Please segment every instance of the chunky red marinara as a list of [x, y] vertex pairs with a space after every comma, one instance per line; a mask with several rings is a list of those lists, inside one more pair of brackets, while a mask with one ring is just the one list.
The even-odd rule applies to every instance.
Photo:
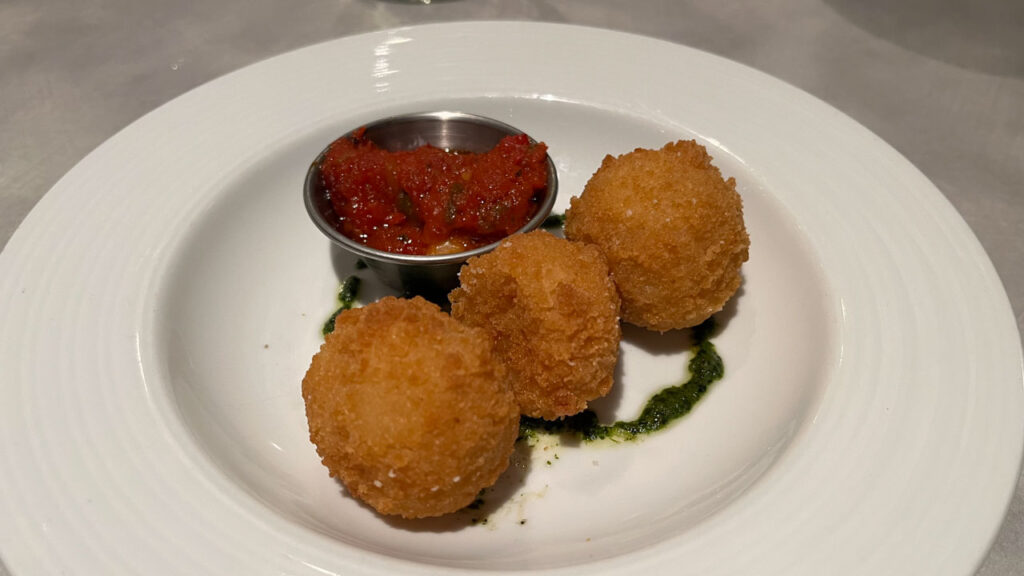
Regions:
[[324, 184], [340, 223], [340, 230], [348, 237], [377, 249], [394, 253], [415, 254], [441, 254], [465, 251], [497, 241], [524, 226], [536, 213], [547, 185], [546, 146], [542, 143], [531, 143], [526, 135], [506, 136], [490, 151], [477, 154], [448, 151], [428, 145], [413, 150], [392, 152], [380, 148], [364, 137], [364, 130], [358, 130], [350, 137], [344, 137], [331, 144], [320, 166]]

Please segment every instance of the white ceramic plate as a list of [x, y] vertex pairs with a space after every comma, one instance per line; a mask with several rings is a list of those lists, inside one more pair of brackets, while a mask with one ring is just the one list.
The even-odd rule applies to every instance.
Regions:
[[[142, 118], [89, 155], [41, 200], [0, 256], [0, 552], [13, 574], [420, 574], [521, 569], [546, 573], [801, 574], [970, 574], [984, 556], [1012, 494], [1024, 440], [1020, 345], [1008, 302], [992, 266], [968, 228], [932, 184], [896, 152], [849, 118], [793, 88], [748, 68], [682, 46], [607, 31], [527, 23], [462, 23], [383, 31], [322, 44], [265, 61], [194, 90]], [[299, 188], [308, 162], [334, 136], [382, 115], [433, 109], [455, 109], [497, 117], [548, 143], [561, 175], [561, 211], [606, 155], [693, 137], [706, 145], [725, 174], [737, 178], [753, 243], [742, 292], [729, 307], [717, 342], [728, 372], [689, 417], [639, 445], [535, 447], [505, 478], [482, 511], [419, 523], [383, 519], [347, 496], [322, 468], [308, 439], [299, 385], [341, 278], [353, 271], [352, 259], [334, 252], [304, 214]], [[605, 414], [631, 417], [648, 393], [684, 377], [684, 334], [658, 336], [627, 328], [618, 391], [599, 406]]]

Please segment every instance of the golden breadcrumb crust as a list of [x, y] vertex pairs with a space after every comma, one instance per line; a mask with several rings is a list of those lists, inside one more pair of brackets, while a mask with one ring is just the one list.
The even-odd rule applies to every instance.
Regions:
[[341, 480], [350, 493], [382, 513], [412, 518], [443, 515], [471, 504], [481, 489], [493, 485], [508, 465], [518, 433], [519, 412], [511, 390], [507, 371], [492, 351], [491, 340], [484, 331], [458, 323], [434, 305], [420, 298], [405, 300], [388, 297], [366, 306], [342, 312], [336, 319], [335, 328], [313, 358], [302, 385], [311, 439], [331, 475]]
[[556, 237], [543, 230], [510, 237], [490, 253], [471, 259], [460, 273], [460, 286], [449, 295], [453, 317], [466, 324], [483, 328], [492, 334], [498, 355], [513, 374], [512, 386], [522, 413], [529, 416], [555, 419], [580, 412], [589, 401], [607, 394], [612, 386], [620, 339], [619, 298], [610, 277], [606, 260], [597, 248]]
[[741, 284], [740, 267], [748, 258], [749, 239], [744, 223], [741, 196], [736, 192], [734, 178], [724, 180], [704, 147], [693, 141], [677, 141], [657, 150], [638, 149], [618, 157], [606, 156], [580, 196], [573, 198], [566, 214], [565, 233], [568, 238], [597, 245], [608, 259], [612, 277], [622, 298], [622, 316], [625, 321], [654, 330], [663, 331], [697, 325], [722, 308]]

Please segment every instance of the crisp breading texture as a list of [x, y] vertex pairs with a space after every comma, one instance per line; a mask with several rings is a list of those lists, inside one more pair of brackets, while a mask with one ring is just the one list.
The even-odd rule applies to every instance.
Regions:
[[480, 490], [493, 484], [508, 465], [518, 432], [519, 411], [511, 390], [507, 370], [493, 353], [491, 340], [484, 331], [458, 323], [436, 306], [420, 298], [408, 300], [387, 297], [367, 306], [342, 312], [312, 362], [301, 386], [312, 440], [330, 474], [343, 482], [350, 493], [384, 514], [394, 514], [409, 518], [436, 516], [455, 511], [473, 502]]
[[741, 284], [740, 267], [748, 258], [749, 238], [744, 224], [742, 201], [732, 177], [725, 181], [704, 147], [693, 141], [677, 141], [657, 150], [638, 149], [618, 157], [606, 156], [580, 196], [573, 198], [566, 214], [565, 233], [568, 238], [598, 245], [607, 257], [613, 279], [622, 298], [622, 316], [625, 321], [654, 330], [663, 331], [697, 325], [722, 308]]
[[511, 236], [490, 253], [471, 259], [460, 273], [460, 286], [451, 292], [452, 316], [463, 323], [484, 328], [492, 334], [496, 344], [496, 352], [513, 374], [512, 386], [522, 413], [529, 416], [555, 419], [580, 412], [589, 401], [607, 394], [612, 386], [620, 339], [619, 298], [610, 278], [606, 260], [597, 248], [556, 237], [543, 231]]

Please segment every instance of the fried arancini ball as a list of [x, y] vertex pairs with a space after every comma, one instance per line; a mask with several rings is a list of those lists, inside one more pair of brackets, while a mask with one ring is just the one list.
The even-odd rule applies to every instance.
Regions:
[[492, 486], [508, 465], [518, 433], [519, 413], [504, 365], [493, 354], [491, 341], [485, 332], [459, 323], [423, 298], [407, 300], [387, 297], [364, 307], [344, 311], [336, 317], [335, 328], [313, 358], [302, 385], [311, 439], [331, 476], [342, 480], [349, 492], [381, 513], [412, 518], [442, 515], [465, 507], [475, 499], [481, 489]]
[[568, 238], [598, 245], [607, 257], [613, 279], [622, 298], [622, 316], [624, 321], [658, 331], [696, 326], [721, 309], [737, 290], [741, 282], [740, 267], [748, 258], [749, 238], [744, 224], [741, 197], [736, 191], [734, 178], [724, 180], [704, 147], [693, 141], [677, 141], [657, 150], [638, 149], [618, 157], [606, 156], [580, 196], [572, 198], [565, 222], [565, 233]]
[[597, 248], [556, 237], [543, 230], [509, 237], [492, 252], [469, 260], [460, 273], [460, 286], [451, 292], [452, 316], [463, 323], [484, 328], [492, 334], [496, 344], [496, 352], [513, 374], [512, 386], [522, 413], [528, 416], [555, 419], [582, 411], [589, 401], [607, 394], [612, 385], [620, 338], [619, 298], [611, 280], [605, 258]]

